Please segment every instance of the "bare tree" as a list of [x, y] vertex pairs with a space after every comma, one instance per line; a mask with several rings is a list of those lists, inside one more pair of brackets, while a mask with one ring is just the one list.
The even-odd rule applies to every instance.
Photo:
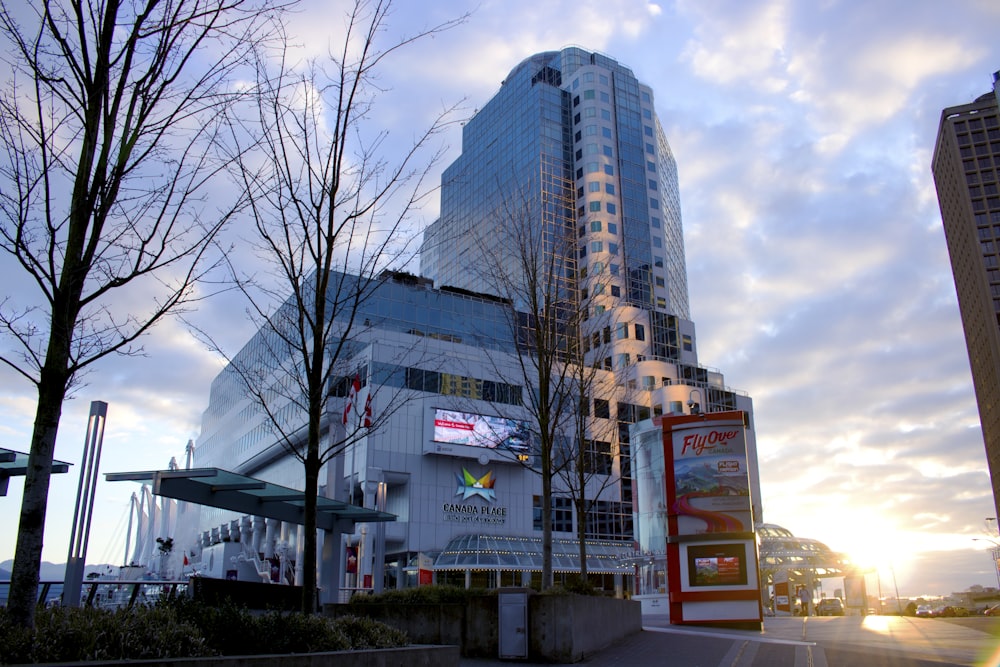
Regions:
[[[484, 260], [481, 264], [482, 278], [489, 290], [509, 303], [508, 322], [515, 348], [514, 355], [518, 369], [517, 384], [524, 384], [523, 403], [530, 417], [536, 452], [529, 464], [541, 477], [542, 556], [542, 590], [553, 587], [552, 548], [554, 479], [574, 463], [566, 442], [573, 437], [580, 401], [573, 362], [577, 350], [581, 309], [576, 277], [575, 222], [571, 182], [556, 163], [542, 163], [538, 174], [527, 182], [505, 184], [497, 189], [506, 194], [494, 216], [494, 225], [475, 243]], [[498, 373], [507, 372], [497, 365]]]
[[[0, 246], [37, 291], [37, 298], [21, 305], [11, 296], [0, 302], [0, 326], [13, 347], [4, 350], [0, 360], [37, 387], [38, 400], [23, 496], [8, 610], [24, 627], [33, 625], [50, 472], [63, 401], [86, 368], [110, 354], [141, 354], [137, 339], [164, 316], [197, 298], [194, 287], [205, 269], [206, 250], [237, 206], [205, 195], [216, 169], [212, 148], [220, 109], [233, 100], [227, 84], [250, 46], [266, 37], [266, 8], [240, 0], [109, 1], [77, 0], [40, 0], [36, 3], [0, 2], [0, 33], [7, 46], [7, 89], [0, 99], [0, 179]], [[146, 289], [142, 311], [116, 307], [116, 300]]]
[[[370, 134], [370, 113], [380, 91], [376, 84], [377, 70], [389, 57], [419, 39], [434, 35], [465, 21], [463, 16], [382, 44], [392, 3], [387, 0], [355, 0], [348, 10], [340, 51], [297, 67], [291, 63], [288, 41], [275, 59], [262, 50], [258, 55], [256, 110], [250, 123], [245, 116], [230, 118], [231, 144], [237, 157], [239, 185], [248, 193], [258, 253], [273, 270], [259, 275], [237, 275], [237, 282], [269, 343], [263, 354], [268, 359], [235, 369], [244, 378], [250, 396], [266, 414], [284, 448], [303, 463], [305, 496], [303, 560], [303, 612], [314, 612], [317, 577], [316, 498], [321, 467], [388, 418], [390, 411], [382, 410], [368, 426], [356, 418], [324, 440], [328, 395], [350, 384], [356, 369], [350, 368], [360, 334], [370, 327], [357, 319], [362, 306], [378, 287], [384, 269], [407, 262], [414, 235], [406, 226], [415, 209], [430, 191], [424, 184], [441, 151], [430, 146], [433, 137], [445, 127], [454, 109], [446, 109], [394, 159], [385, 158], [387, 131], [379, 129]], [[303, 421], [308, 426], [304, 437], [294, 431]], [[281, 407], [292, 406], [295, 417], [290, 420]], [[262, 137], [259, 144], [247, 146], [248, 137]]]

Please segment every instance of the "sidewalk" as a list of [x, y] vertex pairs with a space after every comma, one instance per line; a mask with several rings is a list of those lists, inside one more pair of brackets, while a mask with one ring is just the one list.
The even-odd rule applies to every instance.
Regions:
[[[982, 618], [959, 619], [961, 623], [953, 623], [945, 619], [926, 619], [891, 616], [863, 617], [766, 618], [763, 633], [692, 626], [671, 626], [665, 618], [644, 618], [643, 631], [587, 657], [579, 664], [594, 667], [781, 667], [904, 667], [991, 666], [1000, 664], [1000, 619]], [[543, 663], [462, 658], [459, 667], [508, 667]]]

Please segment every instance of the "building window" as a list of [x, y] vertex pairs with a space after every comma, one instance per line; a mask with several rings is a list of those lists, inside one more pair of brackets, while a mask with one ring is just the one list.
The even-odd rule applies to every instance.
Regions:
[[590, 248], [591, 252], [595, 253], [603, 251], [603, 242], [599, 241], [592, 241], [590, 244]]
[[628, 338], [628, 323], [618, 323], [616, 326], [616, 335], [619, 340]]
[[601, 212], [601, 204], [599, 201], [589, 202], [589, 212]]
[[613, 456], [610, 442], [603, 441], [587, 440], [584, 459], [584, 468], [586, 473], [608, 475], [612, 473]]
[[610, 292], [612, 297], [621, 297], [621, 290], [620, 286], [616, 285], [610, 285]]
[[634, 329], [635, 339], [639, 341], [644, 341], [645, 339], [644, 329], [644, 325], [638, 323], [634, 325]]
[[610, 402], [607, 400], [594, 398], [594, 417], [599, 418], [610, 419]]
[[613, 165], [607, 164], [605, 165], [604, 166], [604, 174], [609, 175], [613, 176], [614, 174], [614, 169]]
[[[552, 517], [552, 530], [558, 532], [573, 532], [572, 509], [572, 502], [569, 498], [553, 496], [550, 500], [551, 513]], [[538, 531], [542, 531], [542, 501], [540, 496], [535, 495], [533, 498], [533, 528]]]
[[590, 222], [590, 232], [602, 232], [602, 224], [600, 220], [595, 220]]
[[613, 222], [608, 222], [607, 229], [608, 233], [616, 235], [617, 233], [617, 224]]
[[608, 202], [605, 206], [606, 210], [608, 214], [615, 215], [616, 213], [616, 205], [613, 203]]
[[693, 343], [692, 339], [690, 335], [682, 335], [682, 346], [685, 351], [693, 351]]
[[592, 193], [600, 192], [600, 183], [596, 181], [588, 183], [588, 191]]

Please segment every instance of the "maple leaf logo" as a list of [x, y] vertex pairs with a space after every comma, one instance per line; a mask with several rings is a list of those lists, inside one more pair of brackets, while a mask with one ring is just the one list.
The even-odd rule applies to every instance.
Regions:
[[467, 469], [463, 468], [461, 476], [456, 473], [458, 485], [455, 495], [462, 495], [463, 500], [467, 499], [472, 496], [477, 495], [490, 502], [495, 502], [496, 499], [494, 487], [496, 481], [491, 470], [477, 480]]

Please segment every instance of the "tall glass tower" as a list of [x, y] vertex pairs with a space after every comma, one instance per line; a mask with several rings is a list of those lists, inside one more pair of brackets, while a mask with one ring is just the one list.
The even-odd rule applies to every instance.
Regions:
[[464, 126], [462, 154], [443, 174], [440, 218], [427, 229], [421, 255], [421, 272], [439, 285], [489, 292], [483, 281], [476, 229], [494, 223], [515, 205], [518, 210], [531, 210], [540, 225], [579, 225], [576, 259], [583, 289], [601, 284], [609, 299], [595, 308], [608, 310], [627, 306], [689, 319], [688, 292], [675, 161], [654, 110], [652, 89], [639, 83], [631, 70], [606, 56], [573, 47], [531, 56], [516, 66], [504, 81], [499, 92]]
[[[689, 304], [676, 163], [654, 109], [653, 90], [639, 82], [631, 70], [608, 56], [573, 47], [531, 55], [512, 69], [496, 94], [463, 127], [462, 154], [443, 172], [440, 217], [426, 229], [421, 250], [421, 273], [440, 288], [454, 287], [488, 294], [492, 288], [481, 267], [497, 257], [496, 248], [514, 247], [510, 235], [570, 230], [571, 244], [562, 245], [565, 261], [559, 265], [573, 282], [585, 314], [582, 325], [586, 364], [614, 371], [614, 384], [634, 398], [628, 403], [641, 405], [639, 415], [609, 414], [621, 424], [619, 443], [623, 456], [628, 457], [627, 423], [662, 414], [740, 409], [752, 415], [751, 398], [726, 388], [721, 372], [699, 366]], [[760, 493], [755, 444], [751, 427], [748, 443], [754, 516], [761, 520]], [[627, 479], [622, 501], [631, 502]], [[511, 256], [509, 270], [516, 274], [518, 262]], [[607, 396], [612, 406], [622, 399]]]

